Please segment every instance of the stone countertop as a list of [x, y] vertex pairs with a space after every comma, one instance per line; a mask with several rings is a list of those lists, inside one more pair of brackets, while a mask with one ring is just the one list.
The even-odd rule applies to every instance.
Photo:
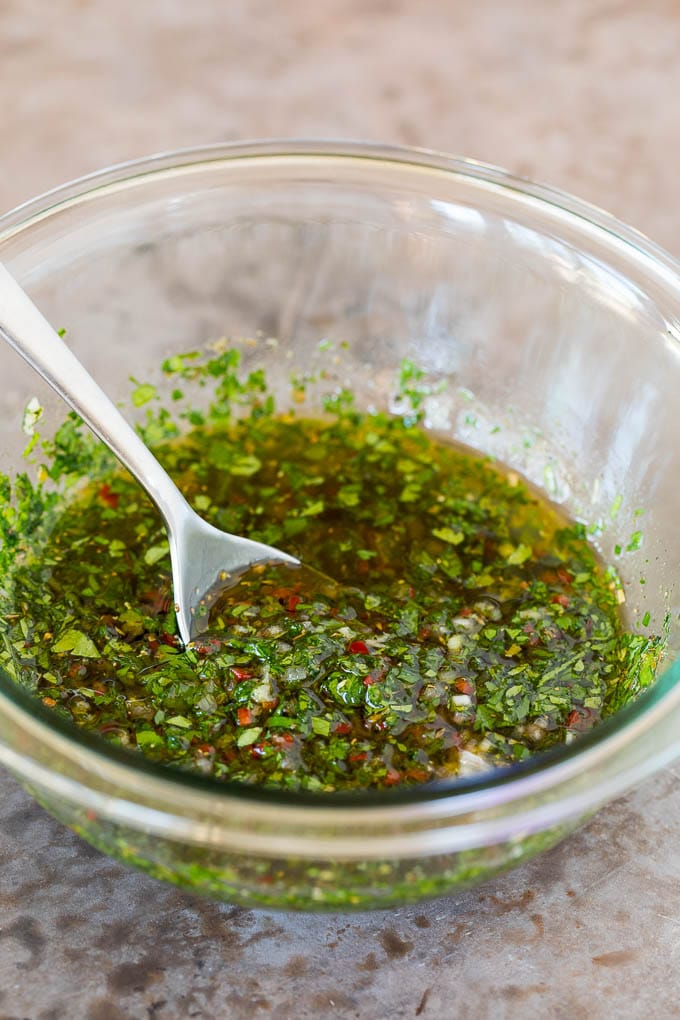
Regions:
[[[607, 208], [680, 255], [680, 128], [676, 101], [680, 91], [680, 5], [674, 0], [542, 0], [408, 3], [404, 0], [295, 0], [277, 5], [261, 0], [164, 0], [156, 5], [109, 0], [0, 0], [0, 210], [97, 167], [167, 148], [249, 137], [293, 136], [357, 138], [421, 145], [475, 157], [564, 188]], [[247, 910], [195, 899], [106, 859], [48, 817], [3, 773], [0, 777], [0, 1020], [102, 1020], [212, 1018], [460, 1018], [506, 1020], [532, 1015], [551, 1018], [680, 1017], [680, 772], [667, 770], [599, 815], [553, 851], [478, 890], [415, 907], [371, 914], [308, 916]]]

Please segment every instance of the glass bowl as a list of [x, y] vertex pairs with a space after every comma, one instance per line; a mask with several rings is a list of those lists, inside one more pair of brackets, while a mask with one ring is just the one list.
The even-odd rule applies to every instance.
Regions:
[[[343, 795], [281, 793], [223, 783], [157, 766], [73, 728], [0, 675], [0, 759], [46, 808], [96, 846], [157, 876], [240, 904], [311, 908], [384, 906], [442, 893], [481, 879], [554, 843], [596, 809], [671, 760], [680, 747], [678, 584], [677, 479], [680, 475], [676, 396], [680, 386], [680, 280], [677, 263], [650, 242], [593, 207], [484, 165], [423, 152], [346, 144], [266, 143], [216, 147], [152, 158], [96, 174], [29, 203], [0, 219], [0, 256], [114, 398], [129, 394], [129, 375], [150, 378], [163, 357], [226, 336], [241, 347], [247, 367], [262, 365], [284, 394], [291, 374], [321, 368], [320, 339], [344, 345], [330, 383], [352, 386], [362, 407], [386, 406], [398, 366], [407, 357], [446, 387], [427, 402], [428, 426], [500, 459], [542, 488], [572, 516], [589, 524], [605, 561], [614, 563], [625, 584], [627, 624], [634, 630], [668, 633], [664, 669], [652, 687], [596, 729], [565, 746], [517, 765], [441, 786]], [[24, 470], [21, 413], [29, 397], [38, 396], [55, 428], [65, 409], [7, 346], [1, 345], [0, 470], [11, 475]]]

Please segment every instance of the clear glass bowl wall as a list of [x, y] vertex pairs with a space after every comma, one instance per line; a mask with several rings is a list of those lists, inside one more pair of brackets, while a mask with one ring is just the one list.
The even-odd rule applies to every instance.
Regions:
[[[615, 561], [626, 585], [628, 623], [636, 629], [647, 612], [654, 632], [670, 619], [667, 662], [673, 662], [679, 642], [677, 569], [680, 558], [676, 505], [680, 454], [675, 398], [680, 382], [678, 327], [680, 287], [674, 260], [628, 229], [577, 201], [475, 164], [405, 150], [267, 144], [183, 153], [118, 168], [35, 201], [0, 220], [0, 256], [113, 397], [129, 395], [129, 375], [161, 382], [160, 359], [225, 336], [239, 344], [247, 367], [263, 366], [283, 404], [291, 374], [331, 369], [330, 385], [349, 385], [363, 407], [388, 406], [399, 363], [409, 357], [443, 388], [426, 404], [429, 427], [497, 457], [529, 478], [577, 518], [605, 525], [597, 540], [605, 561]], [[671, 668], [650, 692], [608, 724], [554, 755], [444, 791], [391, 793], [343, 800], [239, 790], [151, 766], [65, 727], [0, 676], [0, 758], [48, 808], [98, 846], [157, 875], [239, 902], [309, 907], [387, 905], [473, 882], [554, 842], [590, 811], [672, 758], [678, 750], [680, 694]], [[38, 395], [54, 427], [63, 419], [64, 407], [8, 348], [1, 347], [0, 470], [23, 471], [21, 414], [28, 397]], [[642, 528], [641, 549], [616, 557], [613, 549]], [[346, 345], [336, 365], [318, 348], [321, 338]]]

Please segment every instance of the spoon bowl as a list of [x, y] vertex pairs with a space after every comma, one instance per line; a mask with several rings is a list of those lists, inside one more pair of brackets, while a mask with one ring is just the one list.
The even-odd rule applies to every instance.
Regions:
[[[224, 588], [234, 584], [253, 566], [267, 564], [300, 566], [299, 559], [273, 547], [221, 531], [206, 522], [196, 514], [167, 473], [119, 411], [8, 271], [0, 264], [0, 335], [42, 376], [79, 415], [145, 489], [160, 511], [167, 528], [171, 559], [175, 609], [180, 637], [186, 645], [207, 626], [210, 605]], [[324, 576], [306, 568], [316, 579], [315, 583], [325, 586], [330, 582]]]

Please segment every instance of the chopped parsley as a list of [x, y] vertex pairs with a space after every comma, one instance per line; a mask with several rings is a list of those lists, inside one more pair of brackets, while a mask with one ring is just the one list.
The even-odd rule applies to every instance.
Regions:
[[[172, 383], [172, 413], [161, 404], [156, 386], [133, 379], [132, 403], [145, 415], [139, 430], [197, 510], [217, 527], [286, 549], [338, 582], [338, 587], [320, 591], [295, 569], [266, 570], [221, 597], [212, 612], [207, 632], [185, 649], [176, 634], [167, 543], [161, 519], [139, 486], [120, 470], [72, 413], [50, 442], [39, 439], [40, 409], [30, 404], [25, 426], [42, 481], [33, 484], [27, 474], [2, 479], [2, 647], [0, 661], [14, 679], [75, 724], [158, 761], [223, 779], [321, 791], [421, 783], [520, 760], [591, 727], [653, 680], [661, 639], [624, 633], [618, 611], [620, 587], [614, 574], [602, 570], [582, 526], [568, 522], [534, 490], [486, 459], [433, 437], [422, 426], [424, 374], [408, 361], [402, 366], [396, 414], [358, 411], [348, 390], [328, 394], [318, 414], [301, 413], [310, 380], [294, 380], [292, 410], [277, 414], [263, 372], [240, 373], [238, 351], [225, 348], [211, 355], [177, 355], [162, 366]], [[208, 410], [192, 406], [190, 394], [212, 387]], [[626, 549], [638, 549], [642, 533], [634, 532]]]

